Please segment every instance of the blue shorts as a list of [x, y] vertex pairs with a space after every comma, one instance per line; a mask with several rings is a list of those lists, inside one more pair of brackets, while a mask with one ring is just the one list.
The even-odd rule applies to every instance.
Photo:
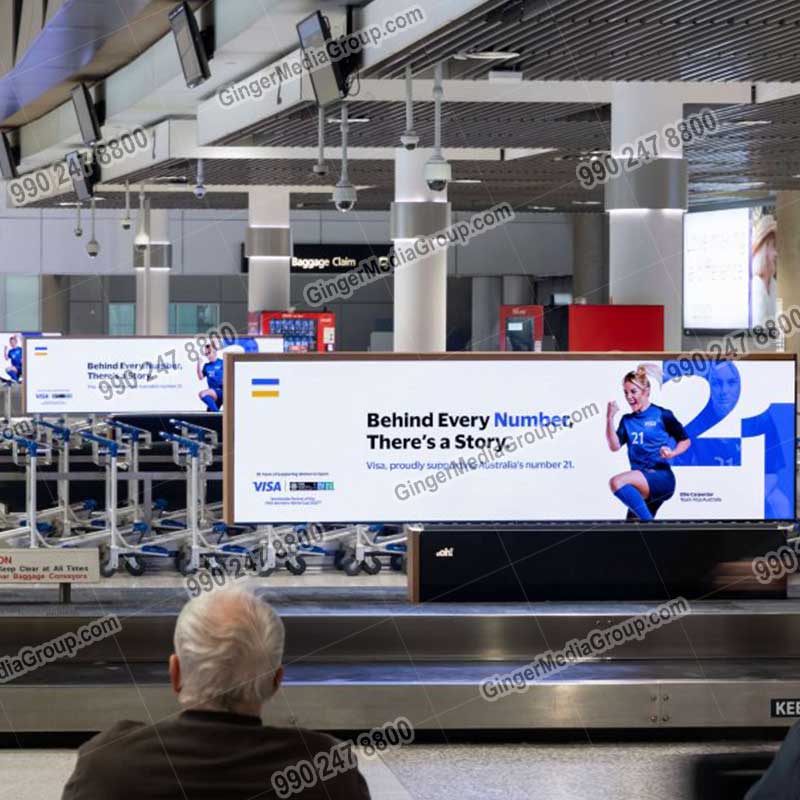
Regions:
[[[650, 494], [647, 500], [648, 507], [655, 506], [656, 510], [662, 504], [671, 498], [675, 492], [676, 482], [674, 474], [671, 469], [654, 469], [650, 470], [641, 470], [648, 484]], [[650, 512], [653, 513], [652, 507]]]

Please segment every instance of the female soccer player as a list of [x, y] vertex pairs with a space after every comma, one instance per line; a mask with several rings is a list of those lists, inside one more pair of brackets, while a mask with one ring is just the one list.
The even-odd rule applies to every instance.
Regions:
[[4, 359], [10, 364], [6, 369], [6, 374], [13, 380], [17, 382], [21, 382], [22, 370], [22, 349], [19, 343], [17, 336], [10, 336], [9, 345], [4, 348]]
[[199, 380], [206, 380], [208, 387], [199, 393], [199, 398], [211, 412], [219, 412], [222, 406], [223, 398], [223, 359], [219, 357], [216, 348], [209, 344], [204, 347], [204, 353], [207, 359], [207, 363], [201, 365], [200, 361], [197, 362], [197, 375]]
[[651, 403], [649, 372], [660, 380], [660, 371], [656, 365], [639, 365], [637, 369], [626, 374], [623, 381], [625, 397], [632, 411], [622, 416], [618, 428], [614, 429], [614, 418], [619, 409], [615, 400], [608, 403], [606, 436], [610, 450], [615, 453], [627, 444], [630, 470], [611, 477], [610, 488], [614, 495], [640, 520], [652, 520], [660, 506], [675, 493], [675, 478], [668, 461], [685, 452], [692, 444], [683, 427], [671, 411]]

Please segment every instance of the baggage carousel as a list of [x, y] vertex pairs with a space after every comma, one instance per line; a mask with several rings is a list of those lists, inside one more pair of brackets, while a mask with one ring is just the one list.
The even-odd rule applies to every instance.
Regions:
[[[528, 664], [537, 657], [654, 608], [651, 602], [549, 602], [498, 604], [410, 604], [405, 586], [368, 587], [349, 584], [342, 575], [341, 584], [314, 588], [276, 586], [274, 579], [255, 579], [259, 593], [279, 609], [287, 628], [286, 677], [284, 688], [264, 711], [271, 724], [299, 724], [320, 729], [346, 731], [365, 729], [405, 715], [419, 731], [590, 729], [663, 730], [667, 729], [788, 727], [800, 714], [800, 638], [800, 599], [693, 601], [687, 614], [637, 640], [623, 642], [600, 657], [571, 664], [491, 703], [479, 691], [484, 680]], [[39, 645], [105, 615], [115, 613], [123, 626], [118, 634], [81, 650], [72, 660], [50, 664], [0, 685], [0, 732], [78, 732], [99, 730], [122, 718], [158, 720], [179, 710], [169, 686], [166, 667], [176, 615], [188, 596], [178, 580], [172, 586], [146, 587], [132, 580], [123, 585], [74, 588], [71, 605], [54, 605], [54, 588], [4, 589], [0, 595], [0, 655], [13, 656], [23, 647]]]

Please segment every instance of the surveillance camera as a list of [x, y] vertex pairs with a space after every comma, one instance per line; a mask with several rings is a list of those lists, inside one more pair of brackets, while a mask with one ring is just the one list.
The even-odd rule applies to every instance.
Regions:
[[99, 243], [95, 240], [91, 240], [87, 245], [87, 252], [90, 258], [95, 258], [99, 255], [100, 249]]
[[313, 164], [312, 171], [315, 175], [322, 176], [327, 175], [328, 171], [328, 165], [323, 162]]
[[200, 200], [201, 200], [205, 197], [207, 192], [206, 187], [202, 183], [198, 183], [194, 188], [193, 192], [195, 197]]
[[132, 222], [130, 217], [125, 216], [121, 221], [121, 225], [122, 229], [126, 231], [130, 230], [132, 226]]
[[425, 176], [426, 182], [430, 190], [439, 192], [445, 190], [449, 182], [452, 178], [452, 171], [450, 163], [440, 157], [432, 157], [427, 163], [425, 167]]
[[139, 253], [145, 253], [148, 247], [148, 243], [138, 242], [134, 241], [134, 247], [135, 251]]
[[337, 209], [344, 213], [351, 211], [355, 207], [357, 196], [355, 187], [349, 184], [337, 184], [333, 192], [333, 201]]
[[82, 229], [79, 224], [74, 230], [74, 234], [76, 238], [78, 238], [82, 237], [83, 233], [83, 229]]
[[419, 136], [413, 131], [408, 131], [401, 136], [401, 143], [406, 150], [411, 151], [415, 150], [419, 142]]

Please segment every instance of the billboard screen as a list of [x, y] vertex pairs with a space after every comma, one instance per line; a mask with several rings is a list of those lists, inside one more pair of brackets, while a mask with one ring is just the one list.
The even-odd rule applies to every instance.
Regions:
[[221, 336], [212, 344], [207, 336], [181, 336], [143, 337], [128, 337], [25, 339], [23, 349], [26, 378], [24, 384], [25, 411], [29, 414], [114, 413], [183, 413], [221, 410], [224, 404], [223, 387], [223, 355], [229, 353], [283, 352], [283, 337]]
[[774, 206], [757, 206], [687, 214], [685, 218], [684, 287], [684, 328], [691, 331], [748, 330], [764, 325], [768, 319], [774, 319], [777, 312], [777, 219]]
[[225, 434], [225, 498], [227, 519], [232, 522], [440, 522], [684, 520], [774, 520], [794, 518], [795, 360], [787, 355], [752, 356], [733, 361], [662, 354], [595, 355], [511, 354], [231, 356], [226, 381]]

